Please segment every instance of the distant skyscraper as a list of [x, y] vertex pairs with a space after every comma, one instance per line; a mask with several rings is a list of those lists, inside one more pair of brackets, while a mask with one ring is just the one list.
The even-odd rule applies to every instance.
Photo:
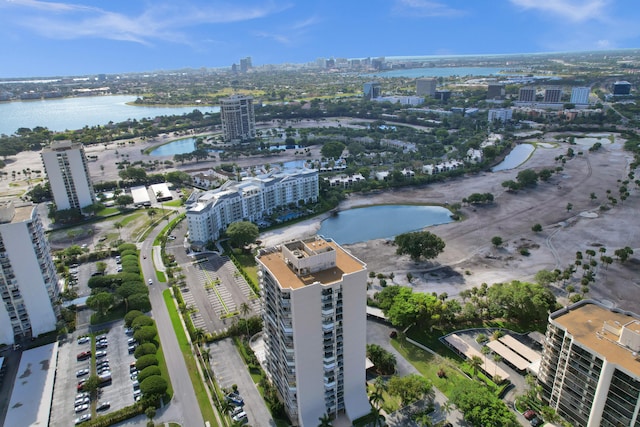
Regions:
[[558, 88], [547, 88], [544, 93], [544, 103], [561, 103], [562, 99], [562, 93], [563, 95], [562, 89]]
[[437, 80], [433, 78], [421, 78], [416, 80], [416, 96], [425, 96], [434, 97], [436, 90]]
[[365, 361], [366, 357], [366, 304], [367, 272], [366, 265], [332, 241], [317, 237], [285, 243], [276, 248], [262, 250], [257, 258], [261, 273], [264, 307], [263, 313], [265, 360], [267, 374], [278, 391], [287, 413], [295, 425], [316, 427], [319, 418], [326, 414], [333, 416], [344, 413], [352, 421], [370, 412], [366, 391]]
[[363, 90], [364, 98], [370, 100], [378, 97], [381, 96], [381, 87], [380, 83], [376, 82], [368, 82], [363, 84]]
[[490, 83], [489, 85], [488, 83], [487, 95], [487, 99], [494, 100], [500, 100], [504, 99], [505, 95], [505, 88], [504, 84], [498, 83]]
[[0, 343], [13, 344], [17, 339], [37, 336], [56, 330], [58, 289], [56, 270], [51, 256], [47, 239], [35, 208], [31, 206], [14, 208], [13, 202], [5, 202], [0, 207], [0, 291], [3, 302], [0, 306]]
[[247, 57], [240, 60], [240, 71], [244, 73], [245, 73], [252, 68], [252, 61], [251, 57]]
[[221, 117], [224, 139], [226, 142], [237, 141], [253, 140], [256, 136], [254, 110], [251, 96], [237, 95], [232, 96], [221, 100]]
[[585, 105], [589, 104], [589, 100], [590, 88], [588, 87], [573, 87], [571, 95], [570, 103], [577, 105]]
[[640, 363], [638, 354], [640, 350], [640, 318], [637, 314], [607, 307], [591, 300], [584, 300], [550, 314], [544, 343], [543, 354], [538, 375], [538, 383], [542, 388], [542, 400], [572, 425], [588, 427], [636, 427], [640, 425]]
[[89, 174], [89, 170], [83, 146], [82, 144], [68, 141], [57, 141], [51, 143], [50, 147], [44, 148], [41, 154], [46, 174], [50, 184], [57, 210], [81, 209], [97, 202]]
[[630, 83], [626, 81], [618, 81], [613, 84], [613, 95], [618, 96], [620, 96], [629, 95], [631, 90], [631, 83]]
[[535, 88], [528, 87], [524, 87], [519, 90], [519, 97], [518, 101], [523, 102], [535, 102], [536, 98], [536, 92]]

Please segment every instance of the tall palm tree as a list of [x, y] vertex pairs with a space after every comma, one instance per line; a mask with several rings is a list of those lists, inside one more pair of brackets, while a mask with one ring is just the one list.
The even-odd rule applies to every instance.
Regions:
[[209, 347], [205, 347], [201, 350], [201, 354], [205, 362], [209, 362], [211, 358], [211, 350]]
[[223, 414], [228, 415], [234, 408], [234, 406], [226, 399], [222, 399], [220, 402], [220, 410]]
[[332, 427], [331, 419], [328, 414], [325, 413], [322, 417], [319, 418], [320, 424], [317, 426], [320, 427]]
[[478, 373], [478, 371], [482, 365], [483, 363], [482, 359], [479, 356], [475, 355], [469, 360], [469, 363], [473, 371], [474, 375], [474, 377], [477, 377]]
[[380, 403], [384, 401], [384, 397], [381, 390], [375, 389], [372, 392], [369, 397], [369, 400], [372, 406], [378, 408]]
[[247, 314], [251, 313], [251, 309], [249, 306], [246, 302], [244, 302], [240, 305], [239, 309], [243, 317], [246, 328], [246, 332], [247, 338], [249, 335], [249, 331], [248, 327]]

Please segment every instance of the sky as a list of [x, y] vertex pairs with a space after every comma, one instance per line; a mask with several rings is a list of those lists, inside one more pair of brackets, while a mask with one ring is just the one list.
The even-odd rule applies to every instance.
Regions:
[[23, 0], [0, 0], [0, 78], [20, 77], [70, 76], [103, 73], [109, 74], [208, 67], [227, 67], [250, 55], [254, 65], [310, 62], [318, 58], [353, 58], [389, 56], [463, 55], [555, 52], [640, 48], [640, 8], [638, 0], [197, 0], [73, 0], [67, 1]]

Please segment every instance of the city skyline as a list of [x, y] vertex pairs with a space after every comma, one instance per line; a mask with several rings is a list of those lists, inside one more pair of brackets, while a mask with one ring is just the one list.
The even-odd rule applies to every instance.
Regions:
[[108, 74], [189, 68], [229, 67], [244, 57], [252, 57], [253, 65], [310, 62], [319, 57], [412, 56], [504, 54], [625, 49], [640, 47], [640, 30], [634, 25], [640, 13], [631, 0], [557, 0], [541, 2], [530, 0], [494, 0], [490, 5], [458, 0], [374, 0], [366, 4], [331, 0], [319, 2], [251, 0], [239, 6], [231, 2], [192, 0], [179, 6], [168, 3], [134, 4], [120, 0], [103, 4], [82, 0], [73, 3], [35, 0], [0, 0], [0, 45], [4, 53], [0, 78], [78, 75], [103, 73]]

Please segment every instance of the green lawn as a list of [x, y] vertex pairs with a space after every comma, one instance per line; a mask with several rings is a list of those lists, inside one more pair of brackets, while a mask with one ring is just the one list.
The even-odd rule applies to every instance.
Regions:
[[156, 270], [156, 276], [159, 282], [166, 282], [166, 276], [164, 272]]
[[169, 313], [179, 346], [185, 360], [190, 377], [195, 391], [199, 406], [205, 422], [209, 422], [211, 426], [218, 426], [212, 406], [206, 391], [206, 387], [198, 372], [196, 361], [193, 355], [191, 347], [188, 341], [184, 330], [180, 321], [180, 316], [175, 306], [170, 290], [168, 289], [163, 292], [163, 297]]
[[183, 203], [182, 199], [175, 199], [177, 200], [172, 200], [168, 202], [163, 203], [164, 206], [175, 207], [179, 207], [183, 205]]

